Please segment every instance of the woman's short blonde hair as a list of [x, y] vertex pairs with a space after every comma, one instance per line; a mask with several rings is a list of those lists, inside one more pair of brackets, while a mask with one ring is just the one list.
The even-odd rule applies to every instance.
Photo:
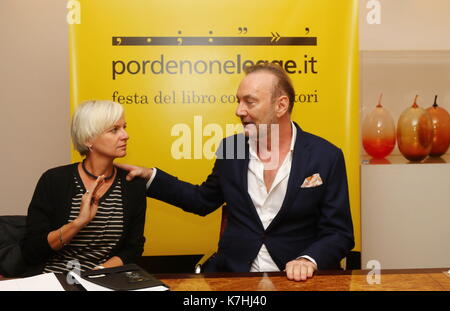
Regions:
[[123, 107], [116, 102], [104, 100], [93, 100], [84, 102], [76, 108], [71, 124], [71, 136], [75, 149], [82, 155], [86, 155], [89, 153], [89, 149], [86, 143], [90, 140], [95, 139], [95, 137], [114, 125], [123, 115], [124, 111]]

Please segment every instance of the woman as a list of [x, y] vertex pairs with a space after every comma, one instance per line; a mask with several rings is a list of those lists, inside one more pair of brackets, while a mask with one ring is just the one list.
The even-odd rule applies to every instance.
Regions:
[[23, 258], [29, 264], [40, 264], [43, 272], [66, 272], [78, 267], [83, 271], [105, 267], [114, 267], [135, 261], [142, 253], [145, 239], [143, 235], [146, 207], [145, 182], [142, 178], [128, 182], [126, 178], [126, 172], [114, 166], [113, 161], [126, 155], [128, 137], [122, 105], [108, 101], [88, 101], [78, 107], [72, 119], [71, 130], [72, 139], [76, 149], [85, 159], [81, 162], [51, 169], [44, 173], [38, 183], [28, 210], [26, 235], [21, 245]]

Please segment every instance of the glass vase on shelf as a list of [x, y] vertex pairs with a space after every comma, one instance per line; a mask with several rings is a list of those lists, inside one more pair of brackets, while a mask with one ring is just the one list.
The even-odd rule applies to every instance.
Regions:
[[417, 100], [418, 96], [416, 95], [413, 105], [402, 112], [398, 121], [397, 128], [397, 138], [399, 150], [406, 159], [413, 162], [418, 162], [426, 158], [430, 153], [432, 146], [432, 126], [433, 128], [432, 121], [430, 114], [425, 110], [421, 108], [417, 104]]
[[381, 105], [382, 93], [379, 98], [378, 103], [374, 109], [366, 116], [363, 122], [362, 133], [362, 141], [364, 150], [374, 159], [382, 159], [388, 156], [394, 149], [396, 141], [395, 123], [389, 111]]
[[450, 116], [448, 112], [443, 108], [438, 106], [437, 101], [437, 94], [434, 100], [434, 104], [430, 107], [427, 110], [431, 117], [432, 121], [432, 130], [433, 134], [432, 143], [432, 147], [430, 152], [430, 156], [438, 157], [446, 153], [450, 145]]

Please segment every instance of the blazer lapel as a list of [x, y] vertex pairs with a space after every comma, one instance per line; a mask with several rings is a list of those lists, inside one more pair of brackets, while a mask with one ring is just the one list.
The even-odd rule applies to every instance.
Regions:
[[266, 230], [267, 231], [271, 229], [274, 226], [286, 215], [288, 210], [300, 188], [300, 184], [302, 176], [305, 176], [310, 155], [309, 146], [306, 136], [299, 126], [294, 122], [297, 129], [297, 134], [296, 141], [294, 146], [292, 162], [288, 183], [286, 194], [279, 212], [270, 224]]

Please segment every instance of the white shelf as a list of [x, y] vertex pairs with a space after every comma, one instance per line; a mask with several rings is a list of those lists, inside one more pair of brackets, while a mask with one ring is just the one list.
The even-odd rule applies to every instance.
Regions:
[[450, 164], [450, 154], [447, 153], [440, 157], [428, 157], [423, 160], [419, 162], [412, 162], [408, 160], [401, 155], [393, 155], [389, 156], [384, 159], [374, 159], [367, 155], [361, 155], [361, 165], [394, 165], [403, 164], [412, 165], [417, 164], [415, 165], [436, 164]]
[[410, 165], [406, 163], [398, 163], [394, 165], [361, 165], [361, 227], [362, 249], [362, 267], [366, 267], [367, 262], [374, 259], [380, 261], [382, 269], [433, 268], [448, 266], [450, 262], [450, 165], [446, 163]]

